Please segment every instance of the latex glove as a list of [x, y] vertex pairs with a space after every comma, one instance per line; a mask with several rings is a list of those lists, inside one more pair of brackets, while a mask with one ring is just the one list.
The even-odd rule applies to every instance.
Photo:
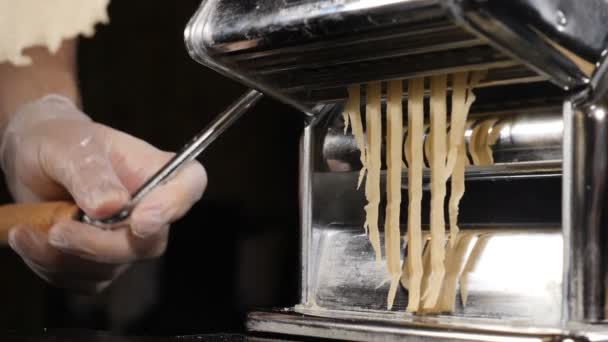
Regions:
[[[163, 165], [174, 154], [161, 151], [141, 140], [103, 125], [95, 123], [65, 97], [50, 95], [20, 107], [5, 129], [0, 147], [1, 164], [10, 190], [17, 202], [43, 201], [73, 199], [84, 212], [92, 217], [104, 217], [117, 211], [127, 202], [131, 193]], [[39, 276], [53, 284], [86, 292], [97, 292], [106, 287], [130, 264], [136, 261], [161, 255], [166, 247], [170, 223], [180, 218], [201, 198], [207, 182], [205, 170], [198, 162], [191, 162], [166, 183], [149, 194], [132, 212], [129, 228], [107, 231], [75, 221], [59, 222], [46, 234], [24, 226], [13, 228], [9, 234], [9, 244]]]

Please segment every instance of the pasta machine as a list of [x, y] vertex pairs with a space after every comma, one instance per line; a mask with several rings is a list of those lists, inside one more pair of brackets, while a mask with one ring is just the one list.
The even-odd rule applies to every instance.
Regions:
[[[608, 341], [607, 301], [608, 223], [605, 216], [608, 173], [607, 63], [604, 58], [608, 44], [608, 2], [600, 0], [285, 0], [205, 0], [185, 29], [185, 42], [193, 59], [260, 92], [293, 106], [305, 114], [305, 127], [301, 142], [300, 187], [301, 221], [301, 264], [296, 268], [302, 277], [300, 303], [293, 308], [251, 312], [246, 324], [250, 332], [358, 341], [420, 340], [505, 341]], [[460, 259], [464, 267], [458, 271], [459, 288], [454, 312], [435, 315], [406, 314], [407, 290], [400, 288], [393, 310], [386, 310], [386, 269], [376, 263], [363, 228], [365, 197], [356, 187], [360, 161], [354, 138], [343, 131], [342, 113], [348, 85], [466, 71], [488, 70], [476, 89], [477, 99], [471, 110], [469, 132], [483, 123], [496, 133], [491, 143], [494, 164], [466, 166], [466, 192], [461, 204], [461, 229], [469, 238]], [[405, 234], [408, 213], [402, 209], [401, 232]], [[428, 206], [423, 217], [428, 219]]]

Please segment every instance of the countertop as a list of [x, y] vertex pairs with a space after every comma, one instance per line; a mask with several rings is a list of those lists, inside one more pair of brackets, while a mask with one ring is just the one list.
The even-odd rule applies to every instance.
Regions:
[[[129, 336], [122, 336], [104, 332], [76, 330], [60, 330], [56, 331], [49, 331], [38, 334], [22, 334], [15, 332], [0, 332], [0, 341], [23, 342], [159, 342], [163, 341], [176, 342], [197, 342], [201, 341], [218, 342], [237, 342], [260, 341], [260, 339], [237, 334], [220, 334], [161, 337]], [[271, 341], [281, 341], [275, 339]]]
[[[114, 334], [107, 332], [80, 330], [55, 330], [42, 332], [38, 334], [21, 334], [17, 332], [9, 331], [0, 331], [0, 342], [9, 342], [296, 342], [303, 341], [293, 337], [284, 338], [275, 335], [271, 336], [249, 336], [238, 334], [208, 334], [181, 336], [153, 337], [154, 336], [123, 336]], [[312, 341], [309, 337], [305, 341]]]

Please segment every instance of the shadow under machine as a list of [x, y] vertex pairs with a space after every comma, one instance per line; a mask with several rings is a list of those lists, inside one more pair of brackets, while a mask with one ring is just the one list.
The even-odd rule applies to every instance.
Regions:
[[[306, 123], [301, 142], [300, 187], [301, 215], [301, 263], [293, 267], [301, 276], [301, 302], [291, 309], [251, 312], [246, 325], [251, 332], [352, 340], [487, 340], [497, 341], [608, 340], [607, 303], [608, 222], [605, 196], [608, 166], [608, 74], [604, 56], [608, 41], [608, 2], [597, 0], [578, 1], [570, 0], [434, 0], [206, 0], [186, 27], [186, 44], [194, 59], [229, 77], [303, 111]], [[459, 291], [454, 312], [435, 315], [406, 314], [407, 290], [400, 289], [392, 311], [386, 311], [386, 269], [377, 265], [363, 228], [365, 195], [355, 187], [361, 166], [355, 139], [343, 131], [342, 113], [349, 85], [475, 70], [488, 70], [475, 90], [477, 99], [469, 114], [472, 124], [465, 137], [478, 127], [495, 132], [491, 145], [493, 164], [466, 166], [466, 192], [461, 203], [461, 229], [472, 234], [459, 277], [467, 282], [466, 306]], [[402, 209], [401, 228], [405, 233], [408, 213]], [[428, 174], [425, 170], [425, 193], [428, 197]], [[423, 224], [429, 209], [423, 208]], [[405, 181], [402, 198], [407, 201]], [[404, 107], [409, 96], [403, 94]]]

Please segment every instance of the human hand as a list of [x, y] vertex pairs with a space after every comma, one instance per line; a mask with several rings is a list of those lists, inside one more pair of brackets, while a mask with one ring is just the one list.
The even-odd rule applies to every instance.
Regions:
[[[0, 147], [1, 163], [9, 189], [17, 202], [34, 202], [72, 199], [90, 217], [104, 217], [118, 211], [129, 199], [129, 195], [163, 165], [173, 154], [159, 150], [141, 140], [103, 125], [95, 123], [78, 109], [69, 99], [56, 95], [50, 95], [21, 106], [5, 128]], [[207, 181], [205, 170], [197, 161], [189, 163], [171, 179], [153, 191], [134, 209], [127, 228], [114, 230], [104, 230], [75, 221], [60, 221], [45, 233], [27, 226], [16, 227], [9, 232], [9, 243], [33, 271], [52, 284], [85, 292], [97, 292], [102, 290], [132, 263], [144, 259], [161, 256], [166, 247], [170, 223], [182, 217], [203, 194]]]

